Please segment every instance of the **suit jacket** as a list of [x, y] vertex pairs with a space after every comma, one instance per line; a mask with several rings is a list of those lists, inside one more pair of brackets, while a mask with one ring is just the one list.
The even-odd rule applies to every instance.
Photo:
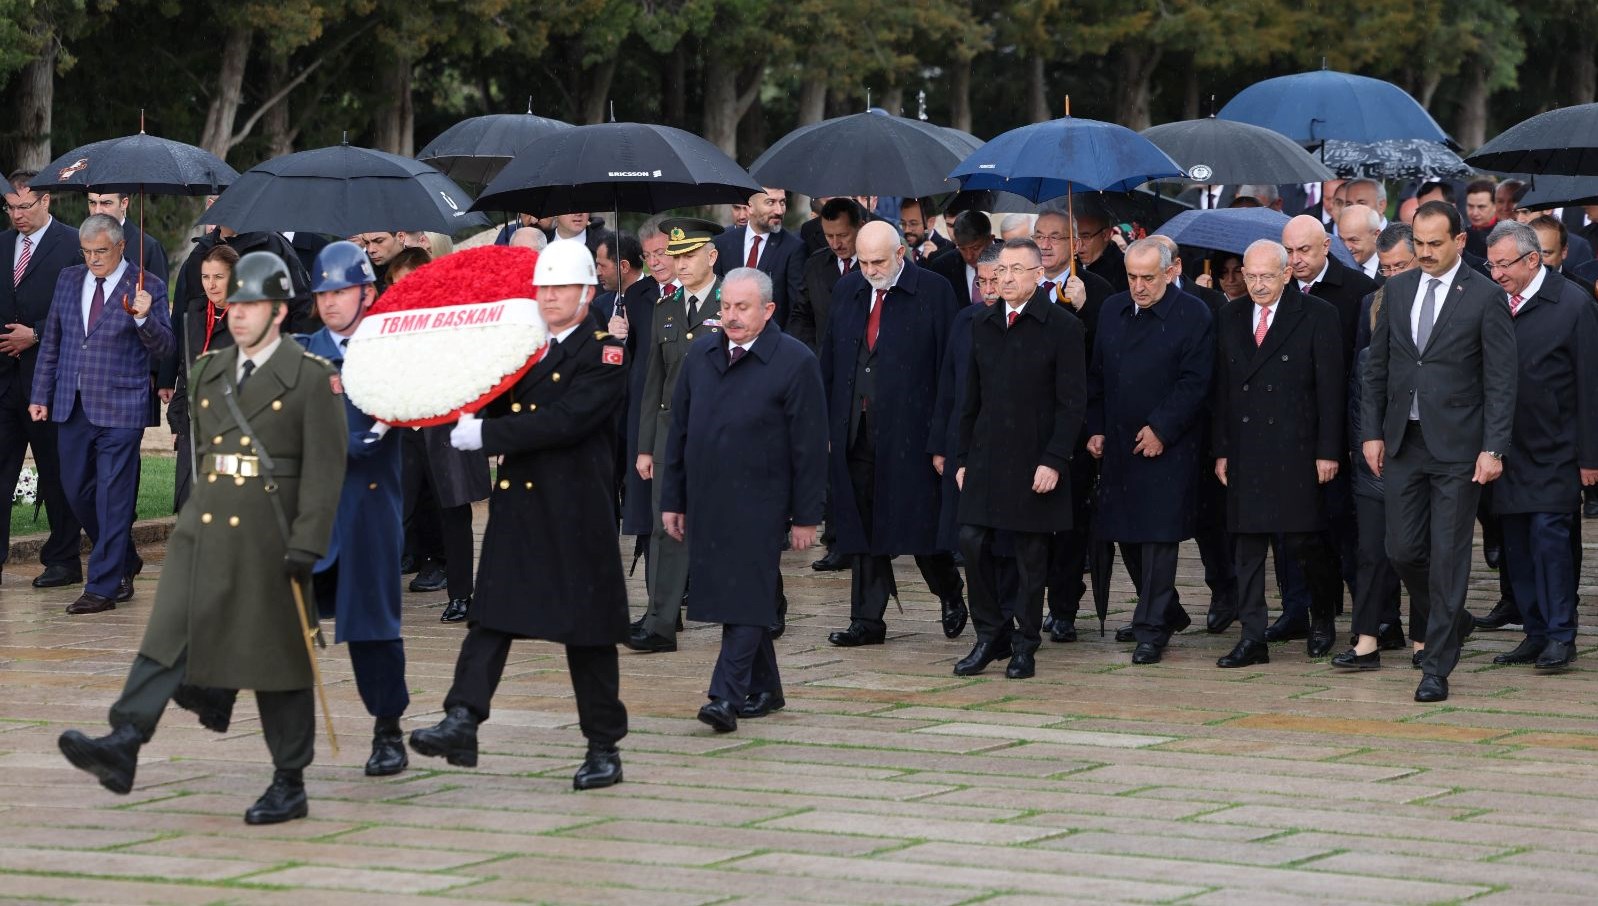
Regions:
[[946, 250], [954, 248], [954, 243], [934, 230], [929, 233], [926, 240], [932, 243], [934, 248], [930, 254], [922, 255], [918, 248], [909, 250], [916, 265], [925, 266], [929, 263], [931, 258]]
[[1128, 292], [1129, 284], [1125, 269], [1124, 254], [1120, 248], [1111, 241], [1100, 256], [1091, 264], [1079, 266], [1079, 270], [1083, 268], [1103, 278], [1117, 292]]
[[827, 336], [833, 291], [843, 275], [838, 258], [828, 247], [811, 255], [805, 263], [803, 271], [803, 291], [798, 298], [787, 327], [789, 333], [809, 346], [814, 351], [819, 351]]
[[143, 266], [148, 273], [155, 276], [164, 283], [169, 283], [169, 270], [167, 256], [163, 246], [155, 239], [142, 232], [130, 218], [122, 223], [124, 238], [124, 259], [134, 266]]
[[1598, 299], [1598, 259], [1578, 266], [1569, 270], [1569, 278], [1579, 286], [1584, 289], [1591, 295]]
[[[639, 449], [638, 443], [641, 407], [647, 370], [646, 357], [652, 347], [650, 340], [654, 308], [660, 296], [661, 289], [654, 277], [645, 275], [636, 281], [622, 293], [622, 308], [628, 320], [628, 335], [624, 342], [626, 357], [629, 364], [627, 402], [620, 441], [623, 452], [622, 535], [648, 535], [653, 531], [654, 518], [651, 500], [651, 482], [639, 476], [634, 466]], [[598, 320], [605, 323], [614, 312], [613, 304], [609, 309], [601, 308]]]
[[30, 402], [49, 407], [51, 421], [65, 422], [71, 415], [78, 396], [90, 422], [98, 427], [143, 428], [148, 424], [152, 388], [150, 360], [172, 354], [175, 344], [167, 310], [167, 298], [164, 283], [148, 275], [144, 287], [154, 300], [142, 328], [122, 307], [122, 299], [135, 293], [139, 269], [127, 266], [120, 281], [106, 293], [105, 314], [86, 336], [80, 295], [90, 272], [81, 264], [63, 270], [59, 276], [39, 351]]
[[1419, 269], [1395, 276], [1384, 285], [1384, 298], [1371, 339], [1371, 353], [1363, 387], [1362, 440], [1385, 440], [1388, 459], [1398, 454], [1402, 444], [1412, 400], [1418, 397], [1420, 420], [1426, 431], [1426, 446], [1434, 458], [1445, 462], [1468, 463], [1485, 451], [1508, 453], [1511, 444], [1518, 371], [1515, 334], [1503, 289], [1463, 264], [1456, 272], [1452, 285], [1439, 287], [1438, 298], [1442, 301], [1424, 354], [1417, 349], [1410, 323], [1421, 279], [1432, 279]]
[[[640, 453], [647, 451], [658, 461], [664, 451], [671, 420], [670, 407], [681, 366], [695, 338], [710, 333], [719, 334], [719, 303], [721, 283], [718, 277], [707, 292], [708, 298], [701, 300], [695, 318], [690, 322], [686, 310], [687, 289], [681, 287], [672, 296], [658, 299], [653, 306], [647, 353], [641, 349], [634, 366], [647, 368], [640, 406], [637, 448]], [[647, 366], [641, 359], [648, 354]]]
[[958, 248], [952, 247], [932, 256], [924, 269], [941, 276], [952, 286], [957, 306], [962, 307], [973, 302], [971, 294], [971, 282], [966, 271], [966, 263]]
[[[0, 275], [0, 330], [4, 330], [4, 324], [18, 323], [30, 326], [42, 341], [58, 277], [62, 270], [81, 262], [77, 229], [53, 219], [31, 254], [29, 263], [20, 282], [14, 285], [8, 274]], [[0, 398], [6, 405], [25, 407], [28, 403], [40, 346], [36, 343], [16, 358], [0, 354]], [[0, 258], [8, 267], [14, 259], [19, 235], [14, 229], [0, 233]]]
[[[762, 238], [758, 261], [758, 269], [767, 274], [773, 282], [773, 301], [776, 307], [774, 316], [780, 326], [787, 326], [794, 305], [804, 292], [805, 245], [799, 237], [786, 230], [767, 234]], [[744, 248], [748, 226], [738, 229], [728, 230], [714, 237], [712, 241], [719, 254], [714, 270], [719, 278], [731, 270], [745, 266]]]
[[328, 238], [320, 234], [303, 231], [296, 231], [289, 242], [304, 270], [308, 275], [313, 272], [316, 257], [324, 247], [331, 243]]
[[1310, 288], [1310, 294], [1333, 305], [1337, 312], [1341, 330], [1340, 347], [1343, 353], [1345, 375], [1352, 367], [1360, 314], [1365, 297], [1374, 291], [1379, 284], [1359, 270], [1344, 264], [1329, 254], [1324, 276]]
[[[1085, 331], [1085, 361], [1091, 363], [1100, 311], [1107, 300], [1115, 294], [1113, 287], [1101, 277], [1079, 265], [1076, 276], [1084, 283], [1087, 299], [1081, 309], [1071, 309], [1082, 323]], [[1038, 298], [1046, 298], [1055, 301], [1040, 282]], [[1061, 282], [1067, 277], [1067, 272], [1063, 271], [1054, 281]]]

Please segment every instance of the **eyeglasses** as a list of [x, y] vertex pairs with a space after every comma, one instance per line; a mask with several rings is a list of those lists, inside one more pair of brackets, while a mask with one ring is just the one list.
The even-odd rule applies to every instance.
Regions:
[[1017, 265], [1013, 266], [1001, 266], [995, 267], [994, 272], [995, 277], [1001, 279], [1012, 273], [1017, 276], [1022, 276], [1031, 271], [1040, 269], [1042, 265], [1034, 266], [1024, 266]]
[[1534, 250], [1525, 253], [1507, 262], [1497, 263], [1489, 261], [1487, 264], [1489, 271], [1501, 271], [1506, 270], [1533, 254], [1539, 254]]
[[1379, 265], [1379, 272], [1385, 276], [1392, 276], [1408, 270], [1414, 266], [1416, 262], [1413, 257], [1405, 262], [1391, 265]]
[[43, 197], [26, 204], [8, 204], [5, 206], [7, 211], [14, 214], [18, 213], [22, 213], [32, 209], [43, 201]]
[[1033, 233], [1030, 238], [1036, 243], [1041, 245], [1046, 242], [1052, 244], [1058, 244], [1070, 241], [1076, 241], [1077, 237], [1063, 234], [1051, 233], [1052, 234]]
[[86, 260], [95, 260], [109, 256], [115, 253], [120, 254], [116, 248], [100, 248], [96, 249], [80, 248], [80, 254]]
[[1275, 280], [1283, 279], [1285, 272], [1270, 273], [1264, 274], [1251, 274], [1246, 272], [1241, 275], [1244, 282], [1251, 285], [1265, 284]]

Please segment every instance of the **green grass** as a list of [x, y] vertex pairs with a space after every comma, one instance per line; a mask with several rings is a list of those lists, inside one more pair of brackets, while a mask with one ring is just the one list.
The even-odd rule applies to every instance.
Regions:
[[[173, 511], [174, 476], [175, 457], [160, 455], [144, 455], [142, 459], [137, 518], [141, 520], [171, 515]], [[45, 513], [40, 508], [35, 521], [35, 506], [14, 505], [10, 513], [11, 536], [14, 541], [24, 535], [49, 531]]]

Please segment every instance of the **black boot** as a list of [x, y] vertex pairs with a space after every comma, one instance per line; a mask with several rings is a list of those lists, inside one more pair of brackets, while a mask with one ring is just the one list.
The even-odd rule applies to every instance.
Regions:
[[440, 622], [447, 623], [461, 622], [466, 620], [471, 602], [471, 597], [462, 598], [453, 598], [447, 603], [440, 616]]
[[179, 686], [172, 701], [182, 708], [196, 714], [202, 726], [217, 733], [224, 733], [228, 730], [236, 694], [233, 690], [196, 686], [184, 684]]
[[256, 825], [280, 823], [308, 816], [308, 803], [301, 769], [277, 769], [274, 774], [273, 782], [262, 795], [245, 813], [246, 824]]
[[410, 747], [423, 756], [444, 757], [448, 763], [456, 766], [475, 767], [478, 761], [477, 738], [478, 720], [463, 706], [453, 706], [447, 712], [445, 718], [433, 727], [413, 731], [410, 737]]
[[573, 778], [573, 786], [577, 791], [607, 787], [623, 782], [622, 765], [618, 749], [615, 745], [590, 743], [584, 760]]
[[144, 741], [139, 731], [130, 725], [115, 727], [109, 735], [98, 738], [90, 738], [76, 730], [67, 730], [59, 736], [58, 745], [62, 753], [71, 764], [96, 776], [105, 788], [117, 794], [127, 794], [131, 789], [136, 772], [138, 752]]
[[950, 598], [941, 599], [941, 623], [946, 638], [952, 639], [959, 636], [967, 624], [969, 612], [962, 596], [958, 594]]
[[408, 756], [405, 749], [403, 734], [398, 718], [377, 718], [375, 722], [371, 756], [365, 766], [365, 776], [386, 776], [396, 774], [404, 770], [408, 765]]

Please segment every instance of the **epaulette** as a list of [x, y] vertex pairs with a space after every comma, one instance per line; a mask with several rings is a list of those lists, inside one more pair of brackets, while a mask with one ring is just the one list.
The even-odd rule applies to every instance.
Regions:
[[307, 350], [304, 353], [305, 357], [316, 361], [330, 368], [335, 368], [334, 364], [331, 360]]
[[593, 335], [594, 339], [601, 342], [612, 335], [603, 330], [596, 330]]
[[207, 358], [219, 354], [220, 350], [209, 350], [200, 354], [196, 359], [196, 363]]

